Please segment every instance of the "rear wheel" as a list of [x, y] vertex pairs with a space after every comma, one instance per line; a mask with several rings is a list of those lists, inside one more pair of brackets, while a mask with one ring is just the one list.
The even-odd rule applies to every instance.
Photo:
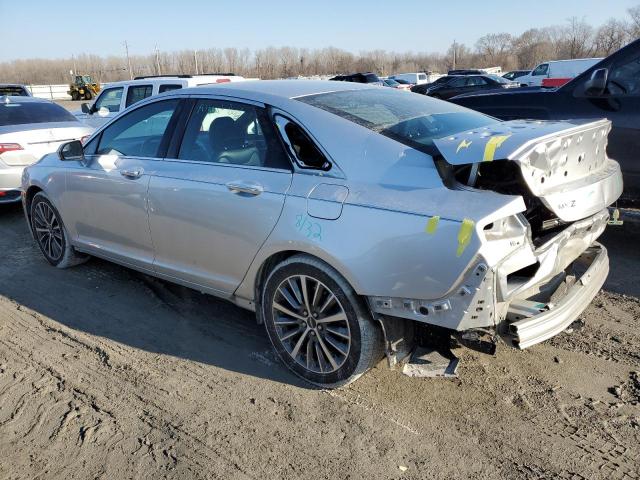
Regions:
[[80, 95], [78, 91], [74, 90], [71, 94], [72, 100], [76, 101], [80, 100]]
[[371, 318], [369, 313], [348, 283], [332, 268], [317, 259], [304, 255], [296, 255], [274, 267], [263, 287], [261, 305], [263, 318], [270, 339], [281, 360], [297, 375], [320, 387], [335, 388], [352, 382], [377, 363], [382, 357], [382, 341], [380, 329]]
[[38, 246], [49, 263], [59, 268], [65, 268], [82, 263], [88, 259], [88, 256], [77, 253], [71, 245], [65, 228], [59, 213], [43, 193], [39, 192], [34, 197], [31, 203], [30, 216], [32, 230]]
[[84, 95], [84, 99], [87, 100], [91, 100], [92, 98], [92, 93], [90, 91], [86, 91]]

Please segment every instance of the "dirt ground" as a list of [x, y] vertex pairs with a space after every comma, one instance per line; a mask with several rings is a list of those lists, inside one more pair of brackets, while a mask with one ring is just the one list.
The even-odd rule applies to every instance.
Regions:
[[462, 349], [458, 379], [414, 379], [380, 365], [351, 386], [334, 392], [309, 388], [281, 366], [272, 353], [265, 334], [250, 313], [226, 303], [96, 259], [68, 271], [49, 267], [30, 237], [19, 206], [0, 208], [0, 479], [319, 478], [548, 479], [640, 479], [640, 253], [640, 227], [610, 227], [603, 240], [610, 252], [612, 270], [605, 288], [569, 332], [523, 352], [502, 346], [494, 357]]

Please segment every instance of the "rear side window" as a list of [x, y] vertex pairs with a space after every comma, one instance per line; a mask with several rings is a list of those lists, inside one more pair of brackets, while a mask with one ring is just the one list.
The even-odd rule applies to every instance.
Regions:
[[178, 104], [178, 99], [173, 99], [149, 104], [136, 109], [120, 118], [106, 128], [102, 133], [96, 154], [113, 154], [127, 156], [156, 157], [161, 141]]
[[152, 85], [137, 85], [133, 86], [129, 86], [127, 93], [126, 103], [125, 107], [129, 107], [129, 106], [142, 100], [152, 95]]
[[290, 164], [264, 109], [253, 105], [236, 102], [203, 99], [198, 101], [193, 110], [189, 119], [178, 155], [179, 159], [231, 165], [290, 169]]
[[159, 86], [159, 93], [162, 93], [175, 90], [183, 88], [182, 87], [182, 85], [176, 84], [163, 84]]
[[418, 77], [419, 80], [427, 80], [427, 78], [425, 74], [419, 74]]
[[318, 169], [327, 171], [331, 168], [331, 164], [315, 144], [304, 131], [301, 127], [287, 119], [279, 115], [274, 118], [283, 139], [290, 152], [291, 156], [295, 159], [300, 167], [311, 169]]
[[18, 103], [9, 101], [9, 103], [0, 103], [0, 126], [56, 122], [77, 122], [76, 118], [64, 108], [52, 103], [40, 102], [32, 102]]

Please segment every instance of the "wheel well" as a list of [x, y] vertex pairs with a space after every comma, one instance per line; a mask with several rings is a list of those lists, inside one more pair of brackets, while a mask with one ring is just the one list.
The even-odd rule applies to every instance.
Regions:
[[33, 198], [37, 193], [42, 191], [41, 187], [36, 186], [32, 186], [27, 189], [25, 196], [25, 199], [26, 215], [30, 218], [31, 203]]
[[[331, 264], [319, 257], [304, 251], [292, 250], [288, 250], [275, 253], [266, 259], [259, 268], [254, 285], [254, 304], [258, 323], [262, 323], [261, 312], [261, 298], [262, 286], [275, 266], [293, 256], [298, 255], [304, 255], [315, 259], [327, 265], [337, 272], [355, 290], [352, 284], [342, 272]], [[369, 307], [365, 299], [356, 292], [359, 301], [364, 303], [368, 311]]]
[[260, 306], [261, 302], [261, 296], [262, 286], [268, 275], [275, 265], [297, 254], [301, 254], [305, 252], [290, 250], [292, 251], [284, 251], [273, 254], [264, 261], [260, 267], [256, 276], [256, 280], [254, 284], [254, 301], [257, 320], [259, 324], [262, 324], [263, 320], [261, 316], [261, 310]]

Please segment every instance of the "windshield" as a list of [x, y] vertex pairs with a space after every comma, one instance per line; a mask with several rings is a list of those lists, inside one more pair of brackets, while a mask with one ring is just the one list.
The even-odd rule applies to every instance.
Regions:
[[17, 103], [10, 102], [8, 103], [0, 103], [0, 126], [40, 123], [59, 122], [77, 121], [75, 117], [62, 107], [52, 103], [39, 102]]
[[460, 132], [497, 123], [499, 121], [490, 117], [468, 109], [422, 95], [409, 95], [394, 89], [366, 89], [335, 92], [300, 97], [295, 99], [339, 116], [371, 130], [394, 139], [414, 148], [430, 150], [434, 140]]

